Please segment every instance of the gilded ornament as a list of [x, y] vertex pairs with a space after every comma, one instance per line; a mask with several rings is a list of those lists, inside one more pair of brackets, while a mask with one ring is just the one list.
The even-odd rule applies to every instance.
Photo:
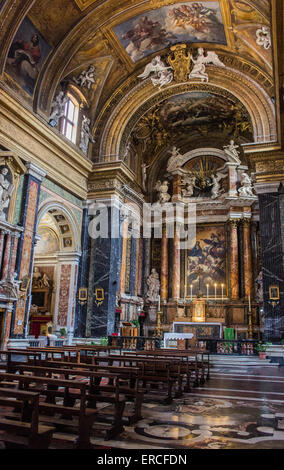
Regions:
[[168, 56], [167, 60], [174, 70], [174, 80], [177, 82], [186, 82], [188, 79], [188, 75], [190, 70], [191, 56], [189, 52], [187, 52], [187, 48], [186, 44], [179, 44], [171, 47], [170, 50], [173, 52]]

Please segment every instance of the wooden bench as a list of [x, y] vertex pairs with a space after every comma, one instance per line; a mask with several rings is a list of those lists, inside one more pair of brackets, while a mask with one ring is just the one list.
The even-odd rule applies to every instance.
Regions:
[[94, 358], [95, 363], [99, 363], [108, 362], [109, 364], [113, 364], [113, 362], [124, 363], [124, 365], [136, 366], [140, 367], [141, 371], [138, 381], [142, 381], [142, 387], [146, 388], [148, 384], [153, 390], [159, 383], [167, 386], [166, 387], [167, 395], [164, 401], [165, 405], [171, 403], [173, 398], [173, 393], [172, 393], [174, 385], [177, 385], [176, 397], [182, 396], [182, 380], [183, 374], [180, 370], [180, 366], [179, 361], [168, 360], [167, 358], [157, 358], [157, 359], [138, 356], [114, 355], [110, 355], [106, 357]]
[[0, 363], [0, 369], [6, 370], [8, 372], [16, 372], [18, 364], [22, 365], [24, 363], [32, 363], [36, 364], [36, 363], [40, 358], [40, 354], [34, 351], [30, 352], [26, 350], [20, 349], [11, 349], [7, 350], [0, 350], [1, 357], [5, 356], [6, 360]]
[[[38, 392], [46, 397], [46, 402], [39, 402], [40, 421], [45, 422], [51, 422], [58, 428], [72, 425], [77, 431], [78, 437], [75, 442], [77, 448], [90, 448], [90, 433], [98, 410], [86, 408], [86, 384], [73, 380], [64, 380], [47, 377], [30, 376], [22, 374], [0, 373], [0, 385], [7, 380], [16, 382], [19, 390], [31, 391], [32, 390]], [[79, 396], [80, 406], [76, 407], [74, 402], [70, 398], [70, 389], [76, 389], [80, 390]], [[56, 397], [62, 397], [62, 393], [58, 388], [64, 388], [63, 397], [63, 404], [56, 404]], [[52, 419], [47, 419], [46, 415], [52, 415]], [[59, 414], [60, 418], [53, 417], [55, 414]], [[78, 420], [75, 424], [74, 418]]]
[[[85, 378], [89, 381], [85, 383], [86, 387], [86, 394], [87, 406], [95, 410], [98, 402], [109, 403], [114, 405], [114, 412], [110, 414], [111, 421], [110, 426], [105, 430], [105, 439], [107, 440], [115, 437], [124, 430], [122, 420], [125, 407], [125, 398], [123, 393], [120, 388], [120, 370], [116, 373], [112, 373], [108, 371], [80, 370], [76, 369], [76, 364], [71, 364], [75, 368], [70, 368], [70, 364], [59, 362], [54, 367], [54, 362], [50, 361], [43, 366], [23, 366], [20, 372], [29, 372], [38, 377], [50, 377], [55, 374], [62, 375], [73, 384], [74, 382], [69, 376], [76, 377], [80, 376]], [[56, 391], [48, 389], [44, 393], [50, 401], [54, 401], [54, 396], [59, 397], [64, 397], [65, 404], [69, 406], [74, 406], [75, 401], [80, 398], [80, 393], [72, 392], [69, 391], [67, 397], [65, 392]], [[109, 416], [104, 408], [102, 415], [101, 409], [97, 409], [96, 422], [108, 422]], [[101, 386], [100, 383], [104, 375], [116, 382], [111, 388], [106, 386]]]
[[[105, 393], [116, 394], [117, 398], [117, 406], [119, 406], [120, 401], [118, 399], [117, 390], [129, 399], [133, 400], [134, 407], [133, 412], [129, 412], [123, 416], [128, 424], [136, 423], [140, 418], [142, 420], [141, 411], [144, 395], [144, 390], [138, 387], [138, 380], [140, 369], [133, 367], [127, 367], [85, 364], [75, 364], [67, 362], [53, 361], [52, 362], [46, 361], [44, 364], [41, 360], [41, 366], [48, 369], [66, 376], [66, 369], [70, 369], [68, 372], [72, 371], [73, 375], [84, 376], [89, 377], [93, 392], [98, 395], [96, 397], [97, 401], [107, 401], [115, 404], [115, 401], [107, 399], [110, 397]], [[116, 377], [115, 373], [120, 377], [120, 384], [118, 389], [118, 384], [113, 382]], [[101, 378], [108, 378], [108, 385], [101, 385]], [[28, 370], [38, 370], [40, 373], [40, 368], [25, 369]], [[115, 414], [118, 416], [118, 409]]]
[[29, 449], [47, 449], [50, 444], [53, 432], [55, 431], [55, 428], [50, 426], [46, 426], [39, 424], [39, 393], [17, 390], [12, 390], [0, 387], [0, 406], [7, 408], [15, 408], [16, 405], [21, 410], [19, 419], [9, 419], [5, 417], [0, 417], [0, 430], [5, 432], [0, 435], [0, 440], [4, 442], [6, 448], [25, 447]]

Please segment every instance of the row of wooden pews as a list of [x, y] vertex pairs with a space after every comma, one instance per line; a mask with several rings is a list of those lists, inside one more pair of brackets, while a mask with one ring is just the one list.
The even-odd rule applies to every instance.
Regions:
[[[146, 394], [148, 402], [157, 399], [166, 404], [188, 392], [209, 378], [209, 354], [201, 350], [172, 350], [162, 349], [143, 351], [127, 351], [111, 346], [93, 346], [78, 345], [65, 347], [29, 348], [22, 350], [0, 351], [0, 407], [1, 411], [0, 428], [0, 440], [4, 441], [7, 447], [20, 445], [33, 448], [48, 448], [58, 433], [70, 433], [76, 436], [73, 444], [78, 448], [91, 448], [91, 438], [103, 435], [106, 440], [116, 438], [124, 429], [124, 424], [131, 425], [142, 419], [142, 406]], [[35, 414], [30, 400], [38, 401]]]

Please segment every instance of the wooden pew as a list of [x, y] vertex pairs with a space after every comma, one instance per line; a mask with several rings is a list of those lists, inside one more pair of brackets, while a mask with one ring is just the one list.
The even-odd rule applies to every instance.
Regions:
[[55, 431], [55, 428], [50, 426], [46, 426], [39, 424], [39, 393], [19, 390], [12, 390], [0, 387], [0, 406], [7, 408], [18, 406], [21, 411], [19, 419], [8, 419], [5, 417], [0, 417], [0, 430], [5, 431], [4, 434], [0, 434], [0, 441], [4, 442], [6, 448], [25, 447], [29, 449], [47, 449], [50, 444], [53, 432]]
[[5, 356], [6, 360], [0, 363], [0, 369], [5, 370], [8, 372], [16, 372], [18, 365], [22, 365], [24, 363], [29, 363], [33, 362], [35, 364], [40, 359], [40, 355], [38, 352], [34, 351], [29, 352], [29, 351], [22, 349], [9, 349], [7, 350], [0, 350], [1, 357]]
[[[128, 367], [85, 364], [78, 364], [66, 362], [47, 361], [45, 362], [41, 361], [41, 366], [45, 368], [54, 369], [54, 373], [62, 374], [62, 375], [66, 374], [66, 369], [70, 369], [68, 372], [72, 371], [73, 375], [84, 376], [91, 378], [94, 377], [93, 387], [94, 393], [98, 392], [101, 394], [96, 396], [97, 401], [107, 401], [111, 403], [116, 403], [112, 400], [108, 400], [108, 395], [104, 394], [104, 392], [112, 394], [116, 394], [117, 387], [117, 383], [113, 384], [115, 376], [109, 374], [117, 374], [120, 379], [119, 392], [127, 396], [127, 398], [133, 400], [134, 407], [133, 412], [124, 413], [123, 417], [127, 422], [127, 424], [132, 424], [142, 419], [141, 410], [145, 391], [140, 387], [138, 385], [138, 381], [140, 370], [139, 368], [132, 367]], [[107, 385], [101, 385], [100, 382], [102, 377], [108, 378], [109, 382]], [[40, 367], [33, 367], [25, 370], [32, 370], [40, 372]], [[93, 372], [97, 372], [97, 374], [88, 374], [88, 371]], [[118, 417], [118, 412], [115, 413]]]
[[141, 370], [139, 381], [142, 381], [142, 387], [145, 389], [148, 383], [152, 389], [160, 383], [161, 384], [166, 385], [167, 395], [166, 399], [164, 401], [165, 405], [171, 403], [173, 398], [173, 393], [172, 393], [174, 385], [177, 385], [176, 398], [181, 397], [183, 392], [182, 389], [182, 384], [183, 374], [180, 369], [180, 361], [176, 360], [176, 361], [165, 358], [157, 358], [157, 359], [131, 355], [126, 356], [126, 355], [111, 355], [104, 357], [95, 357], [93, 362], [102, 364], [103, 362], [107, 362], [110, 364], [116, 363], [133, 366], [134, 364], [142, 369]]
[[[64, 380], [45, 377], [31, 376], [20, 374], [0, 373], [0, 385], [7, 380], [16, 382], [18, 389], [27, 391], [36, 390], [42, 395], [46, 396], [47, 401], [39, 404], [40, 420], [41, 422], [51, 421], [57, 428], [71, 424], [77, 429], [78, 435], [76, 442], [76, 448], [90, 448], [90, 433], [98, 410], [86, 408], [86, 384], [73, 380]], [[76, 389], [80, 390], [80, 407], [76, 408], [70, 398], [70, 389]], [[56, 403], [56, 397], [61, 397], [63, 393], [59, 390], [60, 386], [64, 388], [63, 397], [63, 405]], [[47, 420], [45, 413], [52, 416], [51, 420]], [[58, 413], [61, 417], [59, 419], [53, 416]], [[73, 420], [73, 418], [78, 419], [78, 423]]]
[[[64, 376], [65, 380], [70, 380], [70, 376], [78, 378], [83, 377], [89, 381], [85, 383], [86, 387], [86, 393], [87, 407], [95, 409], [97, 402], [109, 403], [114, 405], [114, 413], [111, 414], [111, 425], [105, 430], [105, 439], [107, 440], [115, 437], [124, 430], [122, 420], [125, 407], [125, 398], [123, 393], [120, 388], [120, 371], [115, 373], [103, 370], [102, 372], [91, 370], [78, 370], [76, 364], [59, 362], [54, 367], [54, 361], [50, 361], [43, 366], [24, 366], [19, 370], [22, 372], [29, 372], [38, 377], [50, 377], [55, 374]], [[66, 394], [57, 390], [46, 390], [45, 394], [51, 402], [55, 397], [63, 396], [66, 401]], [[69, 406], [74, 406], [75, 401], [80, 398], [80, 393], [68, 392], [68, 401], [65, 403]], [[111, 389], [105, 386], [100, 385], [101, 379], [106, 376], [115, 382]], [[97, 409], [96, 421], [106, 422], [109, 416], [105, 416], [105, 420], [100, 412], [102, 409]], [[66, 367], [61, 367], [63, 363]], [[103, 409], [103, 414], [107, 411]], [[74, 382], [71, 378], [73, 384]]]

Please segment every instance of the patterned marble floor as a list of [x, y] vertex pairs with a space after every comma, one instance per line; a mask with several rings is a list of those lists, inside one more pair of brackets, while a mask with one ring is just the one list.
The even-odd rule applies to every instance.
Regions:
[[187, 393], [180, 399], [175, 399], [171, 405], [163, 405], [156, 403], [146, 402], [143, 406], [143, 419], [133, 426], [125, 427], [125, 431], [116, 440], [104, 442], [99, 439], [92, 439], [93, 444], [99, 445], [106, 444], [113, 448], [128, 449], [284, 449], [284, 368], [250, 368], [240, 370], [236, 368], [212, 370], [211, 378], [202, 387], [194, 389], [193, 393]]

